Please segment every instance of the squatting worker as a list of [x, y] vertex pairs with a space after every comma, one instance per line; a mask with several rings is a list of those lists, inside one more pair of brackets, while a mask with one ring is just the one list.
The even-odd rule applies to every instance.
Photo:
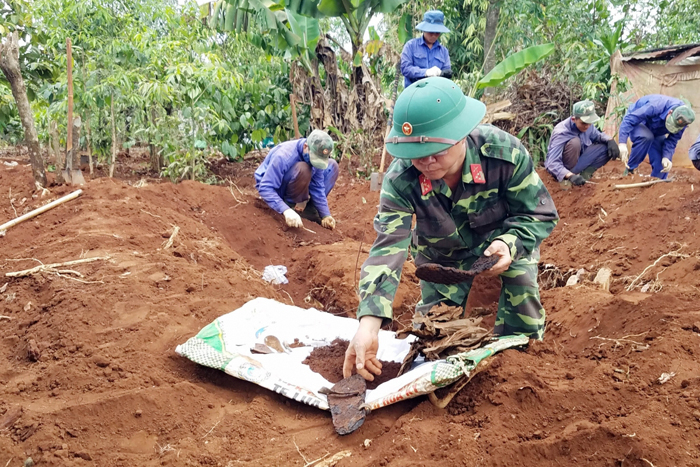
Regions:
[[689, 157], [691, 161], [696, 169], [700, 170], [700, 135], [695, 143], [691, 147], [689, 151]]
[[[545, 314], [539, 299], [537, 276], [540, 243], [550, 234], [559, 218], [551, 197], [535, 170], [528, 152], [518, 139], [490, 125], [478, 125], [485, 113], [485, 107], [481, 102], [465, 96], [456, 84], [446, 78], [432, 77], [413, 84], [397, 98], [392, 129], [386, 143], [387, 152], [396, 158], [386, 172], [381, 191], [379, 209], [374, 221], [377, 237], [362, 268], [360, 283], [359, 327], [347, 350], [343, 370], [345, 376], [350, 376], [355, 365], [359, 374], [369, 380], [380, 373], [381, 365], [377, 360], [378, 332], [384, 321], [392, 320], [392, 305], [409, 245], [416, 264], [435, 263], [467, 270], [480, 255], [496, 255], [499, 259], [489, 272], [500, 275], [502, 285], [494, 333], [501, 335], [524, 334], [535, 339], [543, 338]], [[449, 286], [421, 281], [421, 300], [415, 310], [424, 314], [439, 303], [465, 307], [471, 283]], [[416, 218], [415, 231], [411, 229], [414, 214]]]
[[595, 171], [606, 164], [609, 160], [618, 158], [620, 154], [617, 142], [591, 125], [601, 118], [596, 114], [594, 103], [588, 99], [574, 104], [572, 116], [556, 125], [552, 133], [545, 162], [545, 167], [560, 183], [568, 180], [571, 184], [579, 186], [585, 184], [591, 177]]
[[314, 129], [308, 137], [282, 143], [272, 149], [254, 174], [257, 190], [264, 201], [274, 210], [284, 215], [286, 223], [289, 227], [304, 227], [298, 211], [307, 218], [320, 223], [324, 228], [335, 229], [335, 222], [328, 207], [327, 196], [336, 183], [339, 173], [339, 167], [336, 161], [330, 158], [333, 148], [333, 141], [326, 132]]
[[[653, 94], [645, 96], [631, 104], [620, 125], [619, 132], [620, 151], [622, 160], [626, 165], [625, 174], [631, 174], [648, 155], [652, 170], [651, 176], [666, 180], [668, 173], [672, 167], [672, 159], [677, 143], [681, 138], [686, 126], [694, 121], [695, 115], [692, 109], [679, 99], [659, 94]], [[632, 150], [628, 157], [627, 141], [629, 137], [632, 142]]]
[[422, 22], [417, 25], [416, 29], [423, 32], [422, 37], [411, 39], [405, 44], [401, 56], [401, 71], [404, 78], [404, 87], [407, 88], [410, 84], [427, 77], [441, 76], [452, 78], [451, 64], [448, 50], [438, 40], [441, 34], [451, 32], [444, 24], [444, 14], [438, 10], [433, 10], [425, 13]]

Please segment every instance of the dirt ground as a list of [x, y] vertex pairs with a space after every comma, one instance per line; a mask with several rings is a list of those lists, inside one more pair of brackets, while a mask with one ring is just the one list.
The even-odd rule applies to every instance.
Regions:
[[[340, 438], [334, 431], [329, 414], [179, 357], [173, 349], [216, 318], [259, 296], [354, 317], [358, 271], [375, 236], [371, 224], [379, 197], [367, 183], [343, 174], [328, 200], [339, 224], [334, 232], [305, 221], [308, 230], [285, 230], [282, 218], [257, 201], [252, 179], [255, 162], [219, 164], [216, 170], [234, 183], [231, 187], [141, 179], [145, 161], [131, 160], [132, 167], [118, 167], [120, 179], [98, 178], [88, 182], [77, 199], [8, 230], [0, 247], [0, 467], [21, 466], [28, 456], [39, 466], [301, 466], [326, 455], [351, 450], [338, 466], [449, 466], [700, 466], [700, 256], [700, 240], [696, 235], [700, 206], [700, 174], [690, 169], [674, 169], [675, 182], [642, 189], [614, 191], [612, 185], [620, 182], [622, 167], [618, 161], [595, 176], [595, 184], [564, 191], [543, 172], [562, 219], [541, 250], [543, 263], [551, 264], [541, 295], [549, 319], [544, 342], [501, 353], [442, 411], [422, 397], [372, 412], [358, 432]], [[33, 191], [26, 158], [13, 168], [0, 159], [0, 218], [4, 222], [73, 190], [52, 185], [46, 195]], [[408, 263], [394, 307], [399, 322], [407, 322], [419, 295], [412, 263]], [[479, 278], [468, 306], [485, 308], [492, 322], [499, 290], [496, 280]], [[25, 277], [6, 278], [4, 273], [93, 256], [106, 258]], [[261, 279], [262, 268], [270, 264], [288, 266], [289, 285], [272, 287]], [[603, 265], [613, 270], [611, 292], [600, 290], [589, 281]], [[579, 285], [562, 287], [565, 277], [584, 267]], [[663, 385], [658, 381], [663, 373], [673, 375]], [[164, 247], [177, 226], [172, 246]]]

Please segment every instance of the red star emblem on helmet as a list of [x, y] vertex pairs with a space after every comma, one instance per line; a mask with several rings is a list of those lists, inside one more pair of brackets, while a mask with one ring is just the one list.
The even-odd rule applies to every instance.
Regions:
[[413, 130], [412, 126], [409, 122], [405, 122], [402, 126], [402, 131], [406, 136], [411, 135]]

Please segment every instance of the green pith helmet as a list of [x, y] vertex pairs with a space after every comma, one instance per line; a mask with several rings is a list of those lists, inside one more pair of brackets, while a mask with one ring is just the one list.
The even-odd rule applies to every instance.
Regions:
[[329, 158], [333, 150], [334, 145], [332, 140], [326, 132], [316, 129], [318, 130], [313, 130], [307, 139], [306, 144], [308, 145], [309, 151], [310, 164], [314, 167], [323, 170], [327, 169]]
[[588, 124], [593, 124], [601, 118], [595, 113], [595, 106], [593, 102], [589, 100], [584, 100], [578, 102], [574, 104], [573, 109], [573, 116], [579, 119]]
[[385, 143], [388, 153], [397, 158], [406, 159], [419, 159], [443, 151], [460, 141], [476, 127], [484, 116], [486, 111], [485, 105], [476, 99], [466, 97], [453, 81], [440, 77], [430, 77], [417, 82], [405, 89], [397, 99], [394, 110], [392, 129]]
[[694, 122], [695, 118], [695, 113], [688, 105], [682, 105], [674, 109], [671, 114], [666, 117], [666, 127], [669, 132], [674, 134], [679, 132], [686, 126]]

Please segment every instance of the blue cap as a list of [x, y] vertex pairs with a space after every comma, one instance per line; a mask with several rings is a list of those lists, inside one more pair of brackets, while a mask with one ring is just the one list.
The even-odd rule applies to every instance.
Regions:
[[444, 26], [444, 15], [441, 11], [437, 10], [432, 10], [424, 13], [423, 21], [416, 26], [416, 29], [422, 31], [426, 32], [441, 33], [447, 33], [451, 31], [448, 28]]

